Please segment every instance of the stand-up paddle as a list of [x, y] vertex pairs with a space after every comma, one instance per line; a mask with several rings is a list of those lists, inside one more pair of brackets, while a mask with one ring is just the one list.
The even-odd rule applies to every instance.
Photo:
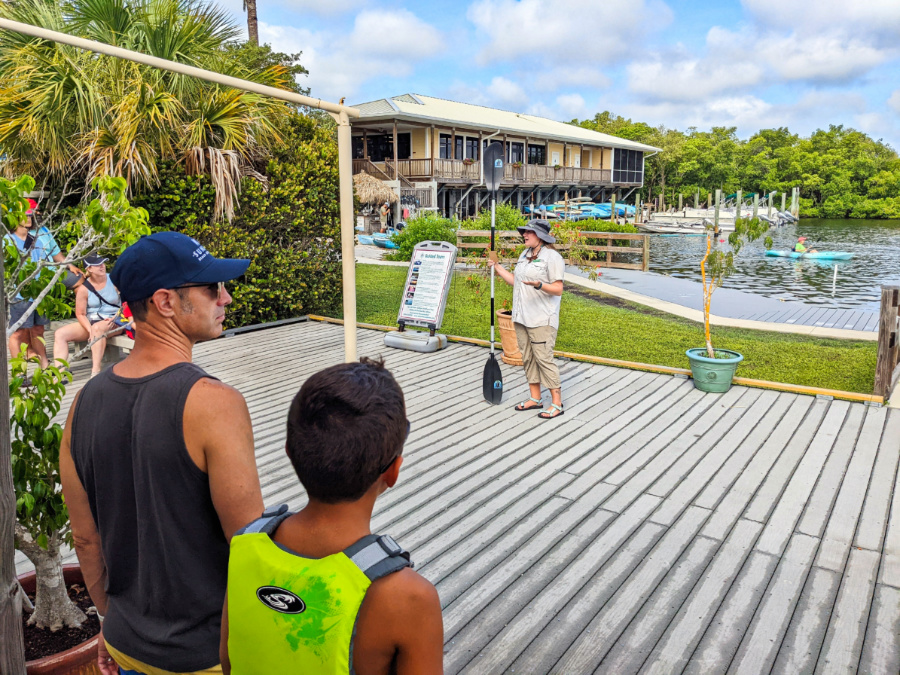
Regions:
[[[494, 292], [495, 272], [492, 266], [491, 271], [491, 290], [490, 307], [491, 329], [490, 335], [491, 341], [491, 351], [483, 372], [483, 394], [486, 401], [492, 404], [500, 404], [502, 397], [503, 387], [501, 370], [495, 356], [494, 346], [495, 332], [495, 297]], [[493, 256], [495, 249], [495, 218], [496, 194], [503, 176], [503, 145], [498, 142], [494, 142], [483, 151], [483, 166], [485, 183], [491, 193], [491, 228], [490, 249]]]

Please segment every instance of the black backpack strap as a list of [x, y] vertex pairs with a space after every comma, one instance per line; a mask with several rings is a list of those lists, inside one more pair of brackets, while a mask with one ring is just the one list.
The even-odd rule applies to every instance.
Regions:
[[258, 533], [263, 533], [271, 536], [277, 529], [282, 522], [293, 514], [288, 509], [287, 503], [265, 509], [261, 517], [253, 521], [236, 532], [235, 536], [243, 534]]
[[117, 305], [111, 303], [104, 298], [90, 283], [86, 278], [83, 283], [83, 285], [87, 290], [95, 295], [102, 303], [114, 308], [121, 309], [121, 304]]
[[376, 535], [372, 534], [364, 537], [343, 551], [372, 582], [376, 580], [406, 567], [413, 567], [409, 553], [400, 547], [394, 539], [388, 535]]

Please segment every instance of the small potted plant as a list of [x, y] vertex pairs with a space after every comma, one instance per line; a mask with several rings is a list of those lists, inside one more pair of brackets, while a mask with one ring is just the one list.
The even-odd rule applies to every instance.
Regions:
[[470, 166], [476, 163], [476, 159], [469, 157], [465, 157], [462, 161], [465, 166]]
[[[749, 219], [738, 218], [735, 222], [735, 230], [729, 234], [727, 241], [730, 250], [713, 249], [713, 242], [715, 235], [712, 224], [705, 220], [707, 231], [707, 243], [706, 252], [700, 263], [703, 288], [703, 305], [706, 347], [686, 350], [688, 357], [695, 387], [705, 392], [722, 393], [729, 390], [738, 364], [743, 360], [743, 356], [736, 351], [714, 348], [711, 341], [710, 322], [711, 299], [715, 290], [721, 286], [725, 278], [734, 273], [734, 261], [744, 244], [757, 240], [768, 231], [769, 226], [757, 218]], [[766, 236], [765, 245], [768, 250], [772, 245], [772, 237]]]
[[556, 165], [553, 165], [553, 169], [555, 170], [559, 170], [563, 167], [562, 166], [558, 164], [554, 164]]
[[523, 162], [521, 161], [516, 161], [511, 163], [511, 166], [516, 169], [519, 169], [523, 167]]

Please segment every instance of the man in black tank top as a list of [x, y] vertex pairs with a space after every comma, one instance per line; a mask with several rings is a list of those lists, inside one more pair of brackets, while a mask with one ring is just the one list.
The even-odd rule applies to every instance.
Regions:
[[229, 540], [235, 531], [260, 515], [263, 509], [249, 413], [242, 395], [191, 363], [193, 344], [221, 336], [226, 306], [232, 301], [223, 283], [243, 274], [250, 261], [215, 259], [197, 241], [176, 232], [161, 232], [141, 239], [121, 255], [110, 277], [130, 306], [138, 328], [132, 354], [87, 383], [74, 401], [67, 420], [60, 459], [64, 495], [68, 505], [76, 550], [89, 591], [102, 619], [98, 664], [104, 675], [118, 673], [117, 668], [150, 674], [216, 672], [222, 608], [225, 594]]

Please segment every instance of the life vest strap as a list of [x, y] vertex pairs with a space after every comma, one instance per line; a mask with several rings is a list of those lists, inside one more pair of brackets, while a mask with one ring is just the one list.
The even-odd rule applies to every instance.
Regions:
[[[390, 535], [369, 534], [342, 551], [372, 582], [406, 567], [413, 567], [409, 552], [405, 551]], [[292, 515], [286, 504], [266, 508], [261, 517], [236, 532], [235, 536], [243, 534], [262, 533], [271, 537], [283, 521]]]

